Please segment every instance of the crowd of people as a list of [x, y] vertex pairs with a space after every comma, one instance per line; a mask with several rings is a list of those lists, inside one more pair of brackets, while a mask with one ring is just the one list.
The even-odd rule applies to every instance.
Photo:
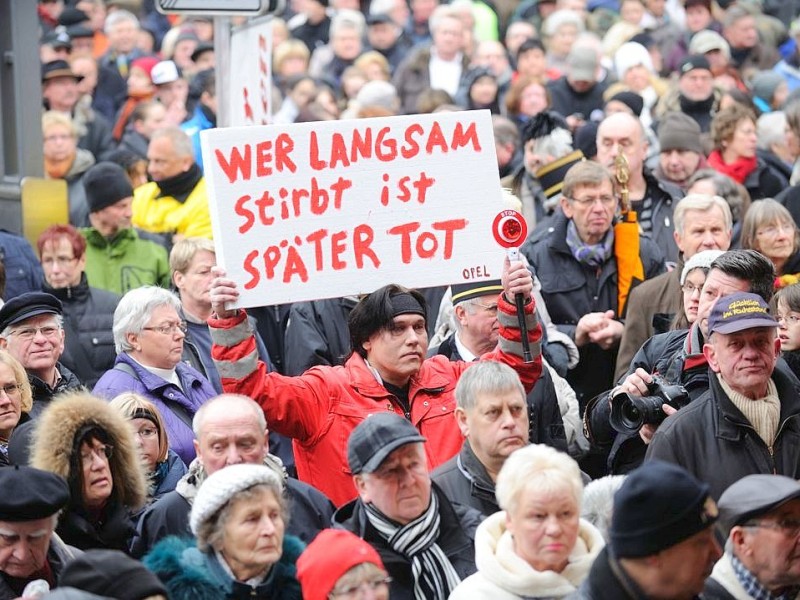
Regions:
[[800, 597], [800, 97], [800, 2], [731, 0], [295, 0], [271, 20], [274, 124], [480, 109], [492, 112], [499, 201], [520, 211], [530, 232], [517, 260], [496, 265], [501, 278], [416, 290], [389, 283], [367, 294], [237, 310], [237, 281], [217, 265], [198, 133], [217, 125], [213, 20], [206, 16], [166, 17], [148, 0], [39, 0], [44, 174], [67, 182], [67, 221], [49, 225], [34, 242], [0, 229], [0, 599], [415, 599], [788, 599]]

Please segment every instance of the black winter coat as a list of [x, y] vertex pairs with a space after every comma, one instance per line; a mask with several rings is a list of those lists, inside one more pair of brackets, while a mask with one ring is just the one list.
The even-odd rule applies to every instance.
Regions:
[[796, 479], [800, 479], [800, 383], [784, 363], [779, 361], [772, 375], [781, 403], [781, 409], [778, 432], [773, 447], [768, 447], [749, 422], [724, 392], [715, 374], [709, 372], [709, 391], [674, 415], [667, 418], [657, 431], [647, 450], [646, 460], [663, 460], [682, 466], [699, 479], [711, 485], [710, 495], [716, 500], [729, 485], [749, 474], [780, 474]]
[[130, 510], [115, 501], [110, 501], [100, 520], [92, 523], [82, 509], [75, 507], [68, 508], [60, 517], [56, 531], [65, 543], [84, 550], [95, 549], [112, 549], [127, 552], [132, 538], [135, 532], [135, 527]]
[[[577, 323], [587, 313], [612, 310], [616, 313], [618, 308], [616, 259], [612, 257], [599, 269], [594, 269], [578, 262], [573, 256], [566, 242], [568, 219], [559, 211], [542, 237], [528, 237], [521, 250], [535, 270], [541, 283], [543, 296], [552, 320], [558, 329], [574, 340]], [[590, 398], [610, 388], [612, 384], [617, 349], [605, 350], [596, 344], [590, 343], [580, 348], [580, 363], [567, 374], [567, 380], [576, 392], [582, 411]], [[645, 280], [664, 272], [664, 260], [657, 246], [648, 237], [640, 236], [640, 256], [644, 265]]]
[[783, 176], [777, 169], [769, 164], [759, 156], [756, 169], [748, 175], [743, 184], [750, 195], [753, 201], [768, 198], [774, 198], [780, 194], [788, 185], [788, 179]]
[[648, 596], [640, 588], [623, 570], [619, 563], [610, 555], [609, 546], [605, 546], [595, 560], [588, 577], [582, 584], [578, 590], [567, 596], [564, 600], [648, 600]]
[[31, 418], [36, 418], [49, 404], [53, 397], [63, 392], [77, 390], [83, 387], [80, 381], [75, 374], [59, 362], [56, 367], [61, 376], [54, 389], [39, 378], [29, 373], [28, 378], [32, 389], [33, 405], [30, 414]]
[[[685, 343], [687, 338], [688, 330], [677, 330], [653, 336], [641, 347], [634, 357], [627, 372], [619, 379], [619, 383], [639, 367], [651, 374], [659, 374], [671, 383], [684, 385], [692, 401], [708, 391], [708, 369], [705, 361], [698, 365], [684, 367], [686, 355]], [[610, 448], [607, 464], [608, 472], [614, 474], [625, 474], [639, 466], [644, 460], [646, 447], [638, 433], [627, 435], [617, 433], [611, 426], [609, 421], [610, 417], [609, 390], [592, 399], [587, 408], [584, 417], [585, 428], [593, 445], [600, 448]]]
[[460, 453], [434, 470], [431, 476], [432, 480], [437, 484], [452, 503], [471, 507], [481, 512], [483, 516], [488, 516], [500, 510], [495, 494], [495, 484], [491, 479], [482, 463], [477, 459], [467, 439], [463, 445]]
[[62, 302], [65, 334], [65, 348], [60, 360], [66, 367], [75, 373], [78, 378], [89, 390], [107, 370], [113, 368], [116, 354], [113, 336], [113, 316], [121, 296], [108, 291], [90, 287], [84, 272], [78, 286], [56, 289], [45, 283], [42, 289], [58, 298]]
[[[567, 453], [566, 435], [553, 381], [549, 369], [543, 367], [541, 376], [537, 381], [527, 397], [529, 425], [529, 443], [545, 444]], [[455, 343], [455, 334], [443, 341], [433, 354], [443, 355], [452, 361], [463, 361]], [[444, 464], [452, 463], [455, 458]]]
[[[464, 506], [452, 504], [434, 482], [431, 493], [438, 493], [441, 519], [439, 536], [437, 543], [448, 558], [462, 581], [470, 575], [476, 572], [474, 542], [475, 532], [483, 517], [477, 510]], [[380, 555], [387, 571], [393, 579], [390, 590], [391, 600], [414, 600], [413, 578], [410, 560], [391, 549], [386, 541], [368, 521], [363, 503], [359, 498], [337, 509], [333, 519], [333, 527], [349, 530], [368, 542]]]
[[350, 334], [348, 324], [348, 316], [357, 303], [354, 298], [343, 297], [331, 299], [294, 303], [289, 312], [289, 319], [285, 334], [285, 374], [291, 376], [300, 375], [313, 366], [322, 365], [334, 366], [343, 364], [350, 353]]

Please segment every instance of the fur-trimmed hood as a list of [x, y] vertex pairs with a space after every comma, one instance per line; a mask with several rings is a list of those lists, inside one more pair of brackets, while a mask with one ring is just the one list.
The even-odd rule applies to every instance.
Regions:
[[37, 420], [32, 438], [31, 466], [56, 473], [69, 480], [76, 433], [87, 425], [95, 425], [106, 433], [113, 448], [110, 465], [113, 482], [113, 496], [123, 505], [136, 510], [144, 505], [147, 495], [147, 482], [144, 467], [140, 460], [132, 429], [124, 417], [104, 401], [86, 392], [64, 394], [54, 399]]

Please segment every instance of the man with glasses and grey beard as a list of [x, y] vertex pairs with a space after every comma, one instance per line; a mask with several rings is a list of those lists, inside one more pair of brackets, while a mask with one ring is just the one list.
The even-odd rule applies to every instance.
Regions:
[[66, 391], [81, 388], [81, 383], [76, 376], [59, 362], [64, 349], [63, 309], [60, 301], [50, 294], [39, 292], [28, 292], [11, 299], [0, 310], [0, 347], [6, 350], [23, 365], [28, 375], [33, 394], [33, 407], [29, 415], [34, 418], [41, 413], [55, 395]]

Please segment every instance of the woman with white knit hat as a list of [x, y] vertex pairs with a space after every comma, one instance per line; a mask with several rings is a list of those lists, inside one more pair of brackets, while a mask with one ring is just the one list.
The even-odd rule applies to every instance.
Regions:
[[167, 538], [155, 546], [143, 561], [167, 585], [171, 600], [252, 599], [275, 600], [301, 600], [300, 586], [297, 580], [295, 563], [303, 548], [301, 540], [284, 534], [287, 513], [281, 482], [272, 470], [262, 465], [240, 464], [227, 467], [214, 473], [204, 481], [195, 498], [190, 515], [190, 527], [197, 541]]

